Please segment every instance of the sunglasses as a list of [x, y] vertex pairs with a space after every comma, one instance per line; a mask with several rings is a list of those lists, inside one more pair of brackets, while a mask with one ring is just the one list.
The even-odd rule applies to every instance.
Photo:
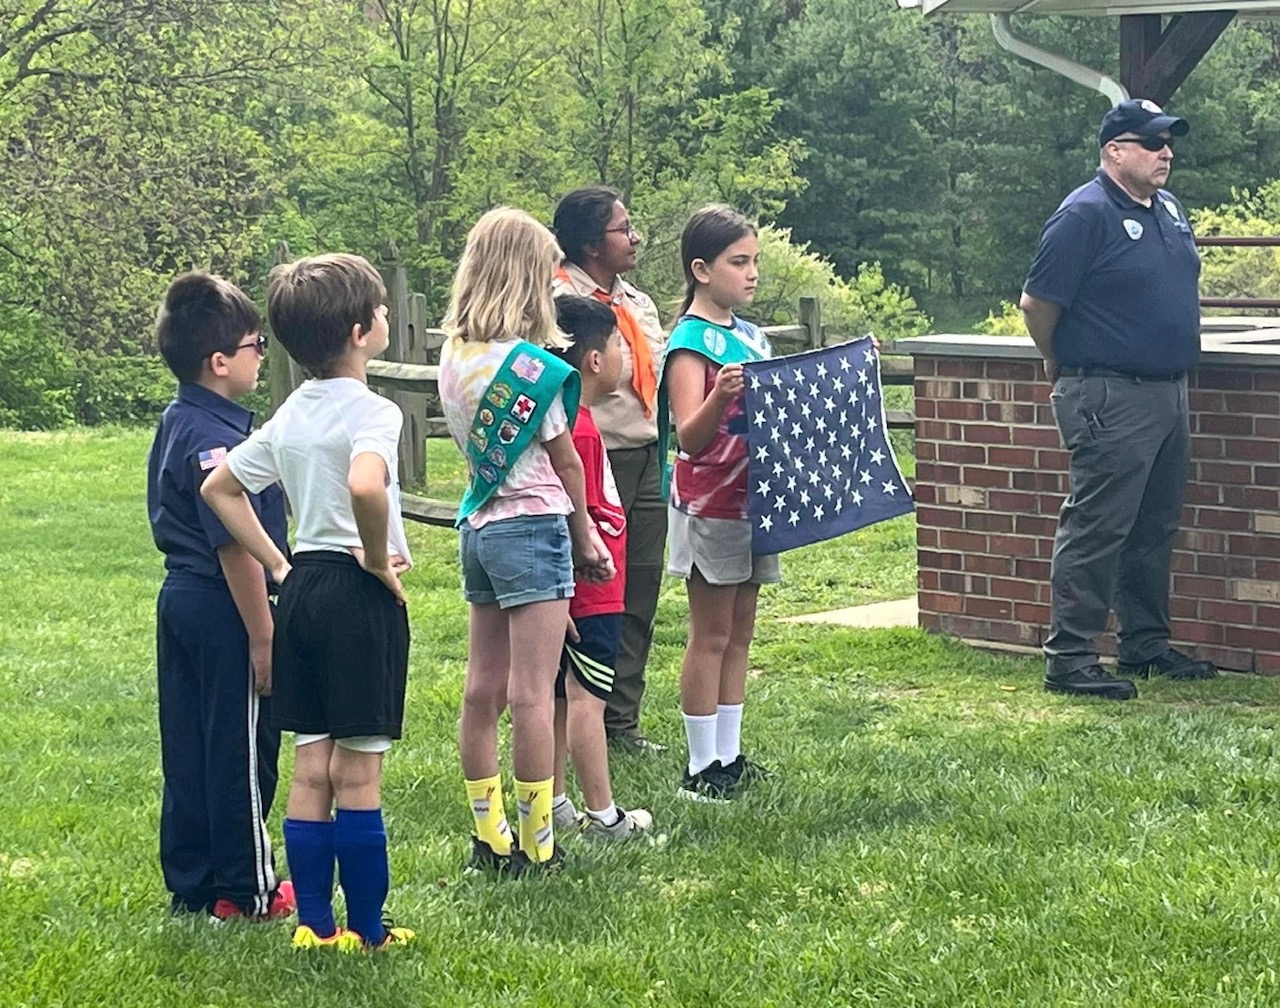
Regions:
[[237, 345], [236, 350], [238, 351], [242, 349], [252, 348], [256, 349], [259, 354], [265, 354], [268, 343], [268, 339], [266, 335], [261, 334], [249, 342]]
[[1158, 152], [1167, 146], [1172, 150], [1175, 142], [1172, 137], [1167, 138], [1156, 135], [1137, 138], [1114, 138], [1112, 142], [1119, 143], [1134, 143], [1139, 145], [1144, 149], [1151, 152]]

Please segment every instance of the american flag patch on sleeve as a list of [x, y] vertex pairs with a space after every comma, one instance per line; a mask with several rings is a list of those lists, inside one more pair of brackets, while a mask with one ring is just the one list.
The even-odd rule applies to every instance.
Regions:
[[226, 458], [228, 450], [225, 446], [220, 446], [207, 451], [203, 451], [198, 454], [198, 460], [199, 466], [202, 471], [210, 470], [215, 468]]

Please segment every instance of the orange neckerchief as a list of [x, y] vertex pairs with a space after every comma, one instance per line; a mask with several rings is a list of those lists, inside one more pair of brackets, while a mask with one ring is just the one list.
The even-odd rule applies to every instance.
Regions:
[[[597, 286], [589, 296], [596, 300], [609, 305], [613, 309], [620, 333], [629, 346], [632, 357], [632, 386], [643, 406], [646, 419], [651, 418], [656, 401], [657, 379], [652, 353], [645, 333], [620, 296], [616, 298]], [[562, 266], [557, 270], [556, 278], [573, 288], [572, 279]]]

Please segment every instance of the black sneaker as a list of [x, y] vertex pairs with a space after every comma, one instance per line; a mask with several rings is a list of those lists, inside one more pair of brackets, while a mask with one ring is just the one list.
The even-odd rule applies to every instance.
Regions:
[[1170, 647], [1165, 652], [1144, 662], [1138, 663], [1119, 662], [1118, 669], [1122, 674], [1147, 678], [1154, 675], [1161, 675], [1174, 680], [1204, 680], [1218, 677], [1218, 670], [1211, 662], [1194, 658]]
[[739, 782], [716, 760], [699, 772], [692, 775], [685, 771], [677, 791], [677, 796], [693, 801], [707, 803], [726, 803], [733, 800]]
[[724, 771], [738, 786], [745, 786], [758, 782], [768, 780], [773, 776], [772, 772], [760, 765], [746, 758], [741, 752], [731, 763], [724, 767]]
[[509, 875], [513, 873], [513, 856], [496, 853], [487, 842], [473, 835], [471, 856], [463, 869], [463, 875], [470, 876], [488, 874]]
[[1047, 673], [1044, 680], [1044, 689], [1049, 692], [1098, 697], [1107, 699], [1122, 700], [1132, 699], [1137, 696], [1136, 686], [1130, 680], [1111, 677], [1098, 663], [1067, 673]]
[[565, 866], [567, 856], [563, 848], [556, 844], [550, 857], [544, 861], [536, 862], [531, 859], [526, 852], [518, 848], [513, 848], [510, 860], [512, 877], [523, 878], [554, 875], [560, 873]]

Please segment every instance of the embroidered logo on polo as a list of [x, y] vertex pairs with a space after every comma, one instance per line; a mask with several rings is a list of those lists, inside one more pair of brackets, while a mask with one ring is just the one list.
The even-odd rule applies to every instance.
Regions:
[[536, 383], [541, 377], [545, 370], [545, 364], [525, 353], [520, 353], [512, 363], [510, 369], [516, 376], [528, 383]]
[[1133, 240], [1138, 240], [1142, 235], [1144, 231], [1143, 226], [1140, 222], [1133, 219], [1124, 219], [1123, 224], [1127, 234]]
[[[537, 408], [537, 401], [522, 393], [516, 399], [511, 409], [511, 416], [523, 424], [527, 422]], [[538, 362], [540, 367], [542, 362]]]
[[504, 409], [510, 402], [513, 395], [513, 390], [510, 385], [504, 382], [494, 382], [486, 395], [486, 400], [498, 409]]

